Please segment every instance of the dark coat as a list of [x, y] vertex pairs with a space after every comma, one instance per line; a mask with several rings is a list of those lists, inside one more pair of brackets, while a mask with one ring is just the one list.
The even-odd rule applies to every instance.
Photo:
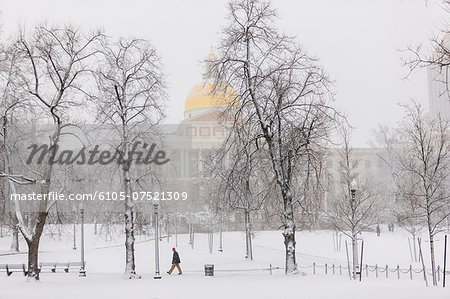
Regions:
[[181, 263], [179, 255], [177, 251], [174, 251], [173, 254], [172, 264], [174, 264]]

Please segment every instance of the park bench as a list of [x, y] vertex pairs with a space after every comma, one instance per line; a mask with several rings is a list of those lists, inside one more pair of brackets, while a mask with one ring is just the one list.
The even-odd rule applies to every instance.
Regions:
[[69, 269], [80, 269], [82, 265], [82, 263], [80, 262], [69, 262], [66, 264], [67, 266], [64, 270], [67, 274], [69, 271]]
[[[40, 262], [39, 265], [39, 271], [46, 270], [44, 269], [48, 269], [53, 273], [55, 273], [57, 269], [63, 269], [65, 273], [69, 273], [70, 268], [71, 269], [80, 269], [82, 264], [80, 263], [82, 262], [67, 262], [63, 263], [55, 262]], [[5, 271], [8, 276], [10, 276], [14, 272], [23, 272], [24, 276], [26, 276], [28, 272], [26, 269], [26, 265], [24, 264], [0, 264], [0, 272]]]
[[25, 267], [25, 264], [0, 264], [0, 271], [4, 271], [3, 270], [6, 272], [7, 276], [9, 276], [14, 272], [23, 272], [24, 276], [28, 275]]
[[67, 273], [68, 273], [70, 269], [77, 269], [81, 268], [81, 262], [68, 262], [64, 263], [54, 262], [41, 262], [39, 265], [39, 267], [41, 271], [44, 269], [48, 269], [53, 273], [55, 273], [57, 269], [62, 269]]
[[56, 262], [40, 262], [39, 265], [39, 270], [41, 271], [47, 269], [51, 270], [52, 273], [56, 272], [56, 268], [58, 263]]

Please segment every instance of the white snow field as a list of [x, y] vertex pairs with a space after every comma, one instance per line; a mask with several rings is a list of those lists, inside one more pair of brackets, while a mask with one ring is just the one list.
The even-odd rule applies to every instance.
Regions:
[[[422, 273], [414, 273], [413, 279], [402, 273], [399, 280], [396, 272], [389, 272], [388, 278], [380, 271], [377, 279], [374, 272], [364, 273], [362, 282], [349, 280], [347, 270], [338, 271], [338, 265], [346, 266], [346, 254], [343, 236], [340, 252], [333, 249], [333, 235], [332, 231], [297, 232], [297, 258], [302, 274], [285, 276], [283, 270], [273, 270], [272, 276], [268, 270], [270, 263], [274, 267], [284, 267], [283, 239], [280, 231], [256, 232], [254, 242], [254, 261], [247, 261], [244, 257], [244, 232], [223, 232], [223, 253], [218, 252], [218, 232], [214, 236], [214, 252], [209, 254], [207, 234], [195, 234], [195, 249], [188, 244], [188, 235], [179, 235], [177, 249], [181, 257], [183, 276], [176, 275], [176, 269], [170, 277], [166, 272], [171, 264], [171, 248], [175, 246], [175, 237], [161, 240], [160, 247], [161, 280], [154, 280], [154, 241], [137, 235], [136, 254], [137, 273], [143, 276], [141, 280], [128, 280], [123, 276], [125, 253], [122, 234], [118, 231], [113, 234], [113, 241], [106, 242], [104, 236], [94, 236], [93, 224], [86, 227], [86, 245], [87, 277], [78, 277], [77, 269], [67, 274], [60, 268], [56, 273], [41, 272], [41, 283], [27, 283], [21, 272], [14, 273], [9, 277], [4, 273], [0, 273], [0, 299], [19, 298], [47, 299], [52, 298], [128, 298], [132, 299], [195, 298], [233, 299], [244, 298], [438, 298], [450, 298], [450, 287], [442, 288], [442, 275], [438, 287], [425, 287]], [[360, 235], [364, 241], [364, 264], [379, 265], [381, 270], [387, 263], [392, 270], [398, 265], [403, 269], [408, 269], [410, 264], [417, 270], [421, 268], [420, 263], [411, 263], [407, 234], [398, 230], [394, 233], [385, 232], [378, 238], [373, 232]], [[80, 261], [79, 228], [77, 232], [77, 250], [73, 250], [73, 232], [71, 226], [60, 228], [61, 238], [57, 228], [52, 226], [53, 237], [47, 231], [41, 242], [40, 261], [51, 262]], [[10, 236], [0, 238], [0, 263], [26, 263], [26, 244], [21, 243], [22, 254], [9, 254]], [[436, 258], [439, 265], [443, 266], [443, 236], [439, 235], [436, 245]], [[215, 277], [204, 277], [204, 264], [215, 264]], [[428, 243], [423, 241], [425, 262], [429, 269]], [[328, 264], [328, 274], [324, 274], [324, 263]], [[312, 268], [313, 261], [317, 265], [315, 275]], [[332, 273], [332, 264], [335, 264], [335, 274]]]

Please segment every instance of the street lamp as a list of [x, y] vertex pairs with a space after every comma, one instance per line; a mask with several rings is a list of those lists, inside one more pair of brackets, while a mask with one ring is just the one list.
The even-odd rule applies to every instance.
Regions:
[[85, 265], [84, 248], [84, 213], [85, 211], [84, 204], [82, 201], [80, 204], [81, 225], [81, 267], [79, 272], [79, 276], [81, 277], [85, 277], [86, 275]]
[[72, 213], [73, 217], [73, 250], [76, 250], [76, 207], [77, 206], [73, 205], [73, 210], [72, 208], [73, 215]]
[[155, 228], [155, 272], [154, 279], [161, 279], [159, 263], [159, 231], [158, 233], [159, 227], [159, 201], [155, 200], [153, 205], [154, 207]]
[[[357, 275], [361, 275], [360, 268], [359, 270], [358, 253], [357, 238], [357, 234], [354, 234], [352, 229], [352, 240], [353, 260], [353, 278], [356, 279]], [[354, 210], [355, 201], [356, 193], [358, 189], [358, 185], [356, 179], [353, 179], [351, 183], [350, 182], [351, 202], [351, 209]]]
[[353, 179], [350, 185], [350, 189], [352, 198], [353, 201], [355, 199], [355, 195], [358, 188], [358, 185], [356, 179]]
[[223, 252], [223, 239], [222, 235], [223, 227], [223, 215], [221, 211], [220, 218], [220, 225], [219, 242], [219, 247], [218, 251], [221, 252]]

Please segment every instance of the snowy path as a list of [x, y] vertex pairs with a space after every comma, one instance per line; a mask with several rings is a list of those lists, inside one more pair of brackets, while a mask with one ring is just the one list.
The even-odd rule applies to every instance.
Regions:
[[[365, 278], [362, 283], [350, 281], [345, 270], [342, 275], [323, 274], [324, 269], [317, 267], [317, 275], [312, 275], [311, 268], [300, 268], [307, 275], [283, 276], [283, 270], [275, 270], [271, 277], [268, 271], [257, 270], [269, 268], [269, 264], [280, 267], [284, 267], [284, 247], [281, 233], [277, 231], [256, 232], [254, 243], [254, 261], [244, 260], [244, 234], [240, 232], [224, 232], [224, 253], [218, 252], [218, 233], [214, 237], [214, 251], [209, 255], [207, 234], [195, 234], [195, 249], [190, 248], [187, 235], [179, 235], [177, 248], [181, 257], [184, 274], [168, 276], [165, 272], [170, 265], [171, 255], [171, 248], [175, 246], [175, 238], [163, 239], [161, 243], [161, 271], [164, 277], [160, 280], [154, 280], [154, 242], [148, 237], [138, 236], [136, 246], [137, 272], [142, 275], [142, 280], [132, 281], [123, 278], [124, 256], [123, 239], [119, 232], [111, 242], [106, 242], [102, 237], [94, 236], [92, 226], [88, 226], [86, 236], [86, 254], [88, 277], [79, 278], [76, 273], [41, 273], [41, 283], [25, 283], [24, 277], [18, 272], [9, 277], [0, 272], [0, 299], [24, 298], [35, 292], [35, 299], [64, 298], [130, 298], [134, 299], [191, 298], [344, 298], [450, 298], [450, 288], [426, 288], [419, 276], [412, 281], [405, 277], [399, 280], [392, 274], [388, 280], [382, 276]], [[367, 233], [363, 235], [365, 242], [365, 263], [395, 266], [399, 264], [404, 267], [411, 265], [406, 233], [384, 234], [379, 238], [372, 234]], [[297, 233], [297, 258], [300, 266], [310, 266], [314, 261], [318, 265], [327, 264], [346, 265], [345, 246], [339, 251], [334, 251], [332, 243], [332, 233], [327, 231]], [[72, 250], [73, 240], [71, 234], [66, 232], [61, 239], [52, 239], [47, 235], [42, 239], [40, 261], [79, 261], [79, 243], [76, 250]], [[25, 254], [0, 255], [0, 263], [26, 263], [26, 253]], [[216, 277], [203, 277], [203, 266], [210, 263], [215, 265]], [[0, 242], [0, 252], [8, 253], [10, 238], [2, 238]], [[438, 240], [437, 262], [442, 263], [442, 251]], [[414, 268], [419, 268], [419, 264], [413, 263]], [[22, 250], [26, 248], [22, 241]]]
[[357, 298], [371, 299], [380, 298], [386, 299], [415, 298], [449, 298], [450, 292], [441, 288], [426, 288], [422, 285], [406, 280], [397, 281], [387, 280], [371, 280], [360, 283], [348, 280], [347, 277], [336, 277], [332, 278], [308, 276], [293, 276], [275, 275], [271, 276], [253, 273], [249, 275], [241, 274], [223, 274], [213, 277], [205, 277], [200, 274], [186, 274], [182, 276], [165, 276], [160, 280], [155, 280], [150, 276], [145, 276], [140, 280], [128, 280], [119, 274], [90, 274], [85, 278], [80, 278], [72, 274], [64, 275], [46, 274], [42, 275], [42, 283], [24, 283], [23, 277], [0, 278], [0, 299], [10, 299], [32, 297], [42, 299], [62, 298], [67, 299], [92, 298], [112, 298], [155, 299], [194, 298], [198, 299], [207, 298], [221, 299], [238, 298], [256, 298], [260, 299], [285, 298], [344, 298], [348, 299]]

